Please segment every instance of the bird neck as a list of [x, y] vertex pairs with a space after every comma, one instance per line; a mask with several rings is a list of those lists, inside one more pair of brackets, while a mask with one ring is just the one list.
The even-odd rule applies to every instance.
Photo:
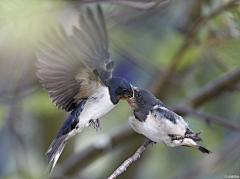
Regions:
[[146, 118], [147, 120], [147, 116], [149, 113], [149, 111], [145, 109], [140, 110], [142, 109], [135, 109], [137, 110], [133, 110], [133, 115], [134, 113], [135, 118], [141, 122], [145, 122]]
[[115, 93], [116, 88], [115, 90], [116, 86], [115, 88], [116, 84], [115, 84], [111, 81], [109, 81], [104, 84], [108, 87], [109, 90], [110, 98], [113, 104], [115, 105], [120, 101], [117, 99], [117, 95]]

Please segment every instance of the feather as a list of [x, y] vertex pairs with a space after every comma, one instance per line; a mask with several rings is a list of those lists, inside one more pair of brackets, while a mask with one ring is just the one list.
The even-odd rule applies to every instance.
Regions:
[[[80, 16], [80, 28], [73, 27], [73, 35], [69, 36], [67, 34], [60, 24], [57, 32], [53, 27], [50, 33], [46, 33], [47, 40], [46, 44], [41, 43], [39, 49], [36, 54], [38, 61], [35, 65], [38, 69], [36, 74], [45, 91], [48, 91], [50, 97], [57, 107], [69, 112], [73, 109], [77, 100], [88, 97], [96, 92], [96, 90], [112, 77], [112, 72], [114, 67], [113, 63], [109, 58], [109, 48], [105, 21], [100, 6], [97, 6], [97, 17], [95, 17], [92, 11], [88, 7], [86, 14]], [[99, 75], [93, 72], [93, 70], [97, 70]]]

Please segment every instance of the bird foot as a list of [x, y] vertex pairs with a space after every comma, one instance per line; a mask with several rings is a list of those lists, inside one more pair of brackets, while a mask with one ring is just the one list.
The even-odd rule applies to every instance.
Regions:
[[182, 136], [183, 135], [171, 134], [167, 135], [171, 138], [172, 142], [174, 140], [183, 140], [181, 141], [182, 143], [185, 138], [189, 138], [193, 139], [197, 136], [203, 132], [201, 131], [198, 132], [193, 134], [189, 134]]
[[99, 128], [101, 131], [100, 120], [98, 119], [92, 119], [90, 120], [89, 121], [89, 126], [92, 126], [93, 124], [94, 128], [94, 130], [95, 128], [97, 133]]
[[154, 147], [154, 144], [156, 144], [156, 142], [152, 141], [151, 142], [152, 147]]
[[198, 135], [202, 133], [202, 131], [200, 131], [194, 134], [189, 134], [185, 135], [185, 138], [189, 138], [193, 139], [198, 136]]

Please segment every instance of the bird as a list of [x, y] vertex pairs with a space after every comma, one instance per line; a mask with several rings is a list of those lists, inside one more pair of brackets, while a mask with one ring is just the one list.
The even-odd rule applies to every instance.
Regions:
[[51, 34], [46, 34], [47, 39], [46, 43], [39, 42], [39, 47], [36, 53], [37, 58], [36, 67], [37, 68], [36, 75], [42, 85], [44, 90], [48, 92], [51, 100], [57, 107], [70, 113], [58, 132], [45, 154], [47, 159], [46, 172], [51, 173], [57, 162], [68, 140], [76, 134], [82, 131], [84, 127], [88, 127], [92, 125], [97, 129], [100, 128], [100, 123], [99, 118], [107, 113], [116, 106], [119, 100], [131, 98], [133, 95], [132, 85], [126, 79], [118, 77], [112, 77], [112, 73], [114, 68], [114, 62], [110, 58], [109, 44], [105, 21], [101, 7], [97, 5], [95, 14], [88, 6], [84, 12], [80, 14], [79, 27], [73, 26], [72, 34], [68, 35], [60, 24], [58, 29], [52, 29]]
[[187, 122], [180, 116], [174, 112], [169, 109], [163, 102], [155, 97], [152, 93], [147, 90], [137, 87], [133, 87], [133, 97], [127, 100], [128, 103], [134, 115], [129, 117], [128, 121], [130, 125], [134, 131], [145, 136], [155, 143], [163, 143], [167, 146], [173, 147], [178, 146], [186, 146], [195, 148], [204, 153], [210, 154], [212, 152], [197, 142], [202, 141], [202, 139], [198, 136], [202, 131], [195, 133], [190, 129]]

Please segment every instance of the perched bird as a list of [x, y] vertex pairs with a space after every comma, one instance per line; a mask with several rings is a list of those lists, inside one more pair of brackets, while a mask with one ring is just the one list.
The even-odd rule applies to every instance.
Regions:
[[66, 144], [67, 140], [83, 130], [83, 128], [93, 124], [97, 129], [100, 125], [99, 118], [111, 110], [118, 103], [120, 99], [127, 99], [133, 96], [132, 86], [125, 79], [116, 77], [112, 78], [112, 72], [114, 68], [114, 62], [110, 60], [108, 37], [106, 29], [104, 17], [100, 6], [97, 7], [95, 15], [88, 7], [84, 15], [80, 15], [80, 28], [73, 27], [73, 34], [68, 36], [61, 26], [59, 32], [54, 30], [47, 38], [47, 44], [41, 44], [37, 56], [38, 60], [36, 64], [37, 70], [36, 74], [45, 91], [48, 91], [50, 97], [57, 107], [71, 113], [61, 127], [46, 153], [47, 157], [47, 164], [46, 171], [50, 168], [50, 174], [54, 167]]
[[189, 128], [187, 123], [185, 122], [183, 118], [172, 111], [161, 101], [155, 97], [152, 93], [144, 89], [133, 87], [134, 97], [127, 100], [130, 106], [133, 111], [134, 117], [129, 117], [129, 122], [131, 126], [137, 133], [142, 134], [154, 142], [163, 143], [167, 146], [175, 147], [176, 146], [188, 146], [193, 147], [199, 150], [204, 153], [212, 153], [196, 141], [203, 141], [198, 135], [202, 132], [195, 133]]

